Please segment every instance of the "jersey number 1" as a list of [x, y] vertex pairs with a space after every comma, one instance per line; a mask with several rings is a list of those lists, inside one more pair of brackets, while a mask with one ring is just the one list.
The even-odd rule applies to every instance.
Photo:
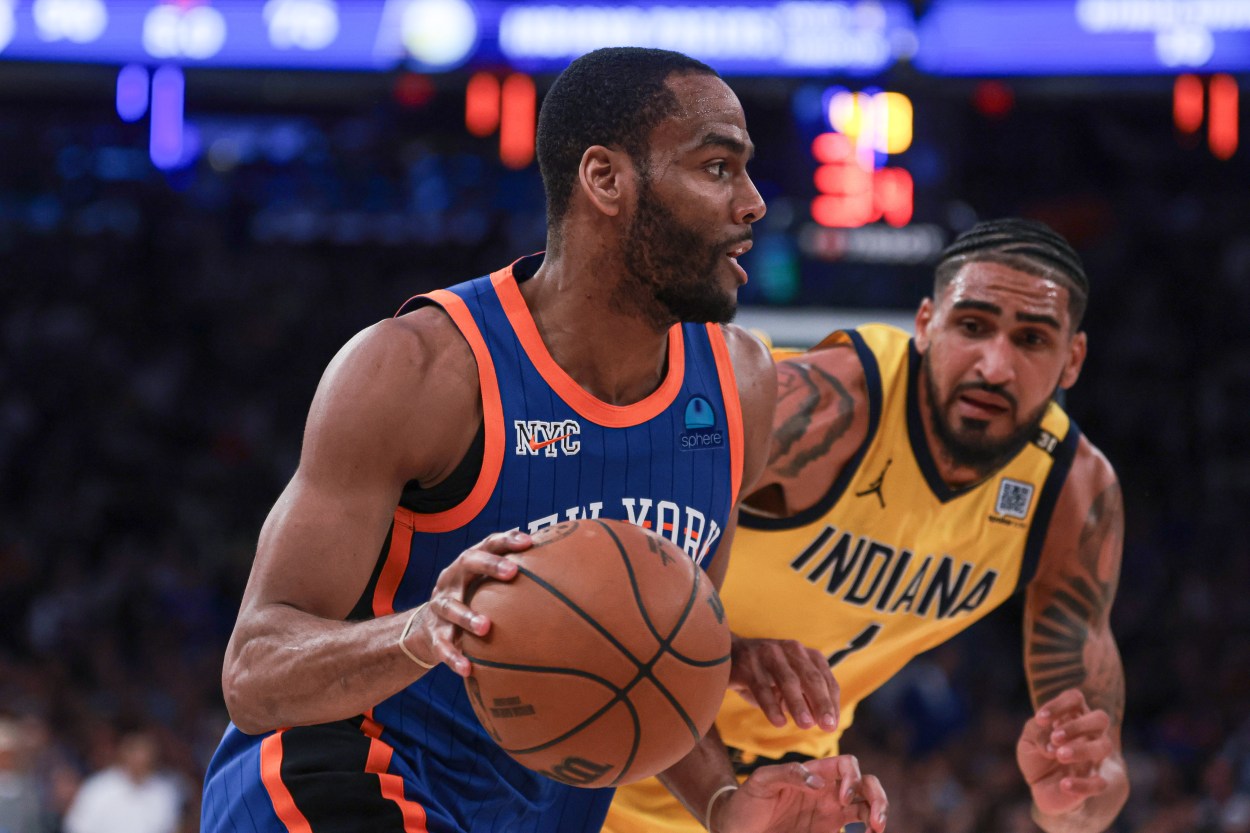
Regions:
[[831, 668], [835, 666], [849, 655], [866, 647], [870, 644], [882, 627], [880, 623], [872, 623], [850, 641], [848, 645], [832, 654], [828, 658], [828, 663]]

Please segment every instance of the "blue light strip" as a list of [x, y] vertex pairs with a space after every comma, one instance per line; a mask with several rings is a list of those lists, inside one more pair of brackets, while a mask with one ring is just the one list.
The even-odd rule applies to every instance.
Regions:
[[722, 2], [714, 3], [678, 2], [646, 2], [618, 5], [596, 2], [501, 3], [491, 10], [499, 15], [491, 30], [497, 33], [497, 51], [515, 68], [530, 72], [557, 71], [581, 54], [602, 46], [631, 45], [677, 50], [707, 62], [722, 73], [802, 76], [834, 73], [858, 76], [878, 75], [915, 50], [914, 19], [907, 4], [891, 0], [883, 2]]
[[153, 0], [56, 0], [68, 9], [56, 23], [38, 13], [40, 0], [0, 9], [13, 15], [10, 41], [0, 41], [0, 60], [228, 67], [382, 71], [404, 66], [431, 72], [478, 65], [534, 72], [557, 72], [582, 53], [604, 45], [636, 45], [675, 49], [703, 59], [725, 74], [816, 75], [832, 72], [864, 76], [879, 73], [915, 50], [914, 18], [905, 0], [673, 0], [617, 5], [605, 2], [511, 2], [499, 0], [213, 0], [188, 4]]
[[[336, 3], [304, 2], [301, 16], [299, 0], [269, 4], [256, 0], [213, 0], [197, 4], [168, 4], [150, 0], [80, 0], [106, 9], [107, 24], [97, 37], [77, 41], [48, 30], [48, 23], [36, 14], [36, 2], [17, 4], [13, 39], [0, 50], [0, 59], [116, 64], [160, 62], [188, 66], [346, 70], [382, 70], [396, 67], [406, 56], [398, 40], [387, 53], [376, 52], [386, 0], [340, 0]], [[285, 15], [265, 11], [266, 7], [295, 9]], [[318, 8], [334, 12], [330, 19], [317, 12]], [[322, 44], [326, 32], [334, 36]]]
[[922, 72], [937, 75], [1056, 75], [1250, 71], [1250, 0], [934, 0], [918, 24], [905, 0], [641, 0], [633, 3], [581, 0], [206, 0], [190, 3], [161, 0], [0, 0], [0, 60], [292, 69], [387, 71], [402, 67], [431, 72], [481, 67], [555, 73], [577, 56], [600, 46], [629, 44], [674, 49], [703, 59], [724, 74], [806, 77], [873, 77], [908, 59]]
[[124, 122], [135, 122], [146, 114], [149, 102], [149, 74], [146, 68], [137, 64], [128, 64], [119, 71], [116, 90], [116, 109], [119, 116]]
[[919, 70], [938, 75], [1172, 74], [1190, 71], [1238, 71], [1250, 68], [1250, 3], [1246, 0], [1205, 0], [1201, 4], [1187, 0], [934, 0], [918, 28], [919, 49], [913, 62]]
[[158, 68], [152, 76], [152, 93], [150, 147], [149, 151], [152, 162], [158, 169], [167, 170], [176, 168], [182, 163], [184, 156], [184, 103], [185, 83], [182, 69], [169, 65]]

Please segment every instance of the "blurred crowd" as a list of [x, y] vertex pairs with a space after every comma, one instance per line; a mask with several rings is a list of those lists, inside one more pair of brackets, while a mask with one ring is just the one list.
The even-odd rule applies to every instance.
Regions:
[[[0, 261], [5, 264], [0, 327], [0, 833], [195, 832], [200, 778], [226, 724], [219, 670], [261, 522], [296, 465], [304, 415], [321, 371], [341, 343], [412, 295], [488, 271], [543, 245], [537, 172], [511, 172], [450, 140], [406, 139], [383, 114], [246, 127], [246, 118], [202, 127], [203, 159], [166, 177], [145, 165], [142, 132], [109, 119], [50, 107], [33, 115], [0, 108]], [[1250, 499], [1250, 234], [1246, 150], [1233, 168], [1153, 138], [1120, 145], [1115, 115], [1088, 113], [1047, 138], [1045, 109], [1016, 126], [969, 125], [982, 138], [946, 161], [948, 184], [977, 215], [1026, 214], [1050, 221], [1082, 249], [1093, 281], [1090, 361], [1068, 404], [1084, 431], [1108, 454], [1124, 482], [1128, 521], [1124, 571], [1113, 617], [1127, 672], [1126, 751], [1134, 790], [1116, 830], [1138, 833], [1250, 833], [1250, 546], [1239, 515]], [[1014, 743], [1027, 713], [1017, 604], [919, 660], [864, 705], [845, 742], [891, 791], [891, 829], [908, 833], [1020, 833], [1034, 829], [1014, 759]], [[150, 803], [152, 826], [108, 826], [108, 801]], [[894, 306], [912, 308], [915, 292], [899, 290]], [[763, 126], [754, 130], [763, 157], [771, 139]]]

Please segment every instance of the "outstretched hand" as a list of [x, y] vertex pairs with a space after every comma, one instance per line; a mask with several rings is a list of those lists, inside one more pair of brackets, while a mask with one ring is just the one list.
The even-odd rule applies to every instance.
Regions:
[[1111, 719], [1102, 709], [1091, 709], [1079, 689], [1068, 689], [1041, 706], [1035, 715], [1026, 722], [1017, 744], [1017, 760], [1021, 771], [1032, 792], [1033, 800], [1039, 811], [1047, 815], [1060, 815], [1077, 809], [1089, 798], [1108, 790], [1108, 781], [1100, 773], [1101, 765], [1115, 752], [1110, 733]]
[[[421, 617], [419, 628], [428, 646], [422, 653], [431, 663], [443, 662], [463, 678], [471, 674], [471, 664], [458, 647], [458, 631], [465, 630], [482, 637], [490, 630], [491, 623], [488, 617], [474, 612], [465, 602], [466, 595], [473, 584], [484, 577], [508, 582], [517, 575], [518, 564], [505, 556], [509, 553], [525, 551], [532, 546], [532, 538], [524, 532], [512, 531], [493, 534], [463, 552], [440, 573], [427, 606]], [[414, 642], [421, 637], [412, 636]]]
[[713, 833], [823, 833], [840, 830], [845, 824], [862, 821], [871, 832], [880, 833], [885, 829], [888, 801], [880, 782], [874, 775], [861, 775], [857, 759], [851, 754], [799, 763], [781, 764], [759, 768], [736, 790], [712, 808], [709, 830]]
[[830, 733], [838, 727], [840, 690], [826, 659], [821, 653], [794, 640], [745, 638], [733, 635], [730, 688], [761, 709], [773, 726], [785, 727], [788, 713], [800, 728], [818, 727]]

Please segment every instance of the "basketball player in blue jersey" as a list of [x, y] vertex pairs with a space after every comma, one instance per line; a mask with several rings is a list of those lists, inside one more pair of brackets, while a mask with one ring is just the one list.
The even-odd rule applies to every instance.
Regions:
[[[1124, 511], [1112, 467], [1055, 402], [1056, 392], [1074, 385], [1086, 354], [1086, 335], [1079, 329], [1090, 287], [1080, 259], [1064, 239], [1040, 223], [1009, 219], [980, 223], [956, 239], [939, 258], [933, 297], [919, 307], [914, 338], [896, 328], [874, 324], [832, 335], [815, 348], [778, 361], [779, 395], [770, 463], [752, 495], [745, 498], [722, 596], [735, 641], [735, 686], [784, 647], [776, 638], [789, 635], [826, 657], [841, 687], [841, 732], [850, 724], [857, 704], [921, 652], [948, 640], [1020, 590], [1025, 590], [1024, 659], [1035, 711], [1018, 736], [1017, 761], [1032, 794], [1035, 820], [1050, 833], [1093, 833], [1107, 829], [1127, 799], [1128, 783], [1120, 742], [1125, 679], [1109, 620], [1121, 563]], [[716, 724], [725, 743], [736, 750], [740, 776], [770, 762], [833, 755], [839, 735], [820, 732], [785, 700], [747, 684], [744, 697], [728, 693]], [[613, 833], [692, 833], [700, 827], [652, 781], [620, 789], [604, 829]]]
[[[616, 518], [642, 524], [669, 536], [719, 582], [723, 576], [738, 496], [763, 470], [775, 397], [775, 370], [765, 347], [728, 322], [746, 276], [738, 262], [765, 207], [745, 168], [753, 150], [739, 101], [713, 70], [679, 53], [608, 48], [578, 59], [555, 81], [540, 111], [537, 151], [548, 200], [548, 251], [475, 280], [414, 299], [395, 317], [360, 332], [331, 362], [312, 402], [298, 470], [267, 518], [225, 661], [222, 685], [232, 721], [206, 775], [202, 816], [204, 833], [388, 833], [560, 833], [599, 830], [613, 791], [578, 788], [575, 767], [556, 780], [519, 766], [491, 740], [472, 712], [463, 682], [474, 670], [457, 647], [457, 632], [486, 634], [492, 623], [464, 603], [466, 588], [484, 577], [508, 582], [518, 570], [506, 556], [531, 546], [530, 532], [569, 518]], [[848, 756], [763, 768], [739, 788], [724, 746], [713, 732], [662, 777], [679, 799], [720, 833], [832, 830], [857, 819], [883, 830], [887, 801], [879, 783]], [[834, 710], [832, 681], [818, 680], [807, 693], [822, 715]]]

